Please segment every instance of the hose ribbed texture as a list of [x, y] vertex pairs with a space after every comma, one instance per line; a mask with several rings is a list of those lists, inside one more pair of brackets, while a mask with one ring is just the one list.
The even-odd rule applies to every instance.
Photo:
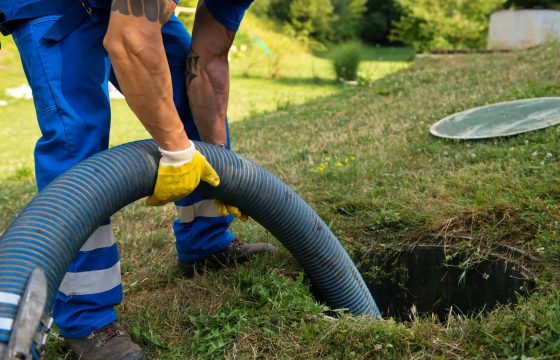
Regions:
[[[0, 238], [0, 291], [22, 296], [31, 271], [37, 266], [43, 269], [48, 279], [48, 309], [50, 309], [57, 290], [71, 262], [90, 235], [108, 218], [124, 206], [151, 194], [155, 183], [158, 162], [160, 155], [153, 141], [145, 140], [122, 145], [93, 156], [60, 176], [34, 198], [19, 214]], [[198, 190], [239, 208], [266, 228], [291, 252], [304, 269], [329, 306], [336, 309], [344, 308], [357, 315], [380, 316], [375, 303], [355, 265], [329, 228], [301, 198], [283, 182], [256, 164], [234, 153], [218, 147], [195, 141], [197, 149], [208, 159], [221, 178], [220, 187], [214, 188], [202, 183]], [[17, 306], [0, 303], [0, 319], [15, 319]], [[8, 342], [10, 332], [0, 330], [0, 342]]]

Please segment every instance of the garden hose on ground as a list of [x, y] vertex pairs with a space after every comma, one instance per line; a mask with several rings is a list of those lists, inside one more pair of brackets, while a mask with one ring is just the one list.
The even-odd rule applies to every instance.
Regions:
[[[89, 236], [108, 218], [124, 206], [151, 194], [154, 186], [160, 154], [154, 141], [146, 140], [121, 145], [93, 156], [63, 174], [37, 195], [19, 214], [0, 238], [0, 359], [30, 359], [43, 344], [50, 324], [44, 316], [49, 312], [57, 290], [71, 262]], [[221, 177], [221, 184], [216, 189], [202, 183], [197, 190], [230, 204], [235, 205], [271, 232], [293, 255], [301, 265], [328, 306], [335, 309], [347, 309], [350, 313], [378, 318], [381, 314], [355, 265], [329, 228], [305, 202], [283, 182], [256, 164], [234, 153], [216, 146], [195, 142], [198, 150], [205, 156]]]

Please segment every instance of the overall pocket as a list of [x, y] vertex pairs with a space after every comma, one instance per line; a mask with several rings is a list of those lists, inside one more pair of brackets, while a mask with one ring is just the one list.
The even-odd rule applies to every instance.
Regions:
[[50, 80], [46, 74], [41, 47], [50, 45], [41, 42], [42, 34], [47, 31], [60, 16], [55, 15], [37, 18], [19, 25], [13, 32], [13, 37], [19, 51], [23, 67], [28, 81], [33, 91], [34, 102], [38, 116], [42, 115], [48, 112], [56, 109], [54, 97], [50, 85]]

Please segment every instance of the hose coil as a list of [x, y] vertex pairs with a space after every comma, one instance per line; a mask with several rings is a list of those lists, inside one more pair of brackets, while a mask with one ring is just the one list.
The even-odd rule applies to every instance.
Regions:
[[[108, 218], [124, 206], [151, 194], [155, 183], [160, 154], [154, 142], [149, 139], [125, 144], [95, 155], [64, 173], [41, 192], [22, 210], [0, 238], [0, 294], [8, 294], [0, 298], [0, 343], [7, 343], [10, 337], [11, 327], [19, 306], [15, 300], [23, 294], [31, 271], [38, 266], [45, 272], [48, 284], [47, 312], [49, 312], [57, 290], [71, 262], [89, 236]], [[256, 164], [230, 151], [200, 142], [195, 142], [197, 148], [208, 160], [220, 176], [222, 182], [216, 189], [202, 183], [197, 190], [239, 208], [266, 228], [289, 250], [304, 269], [329, 307], [337, 309], [344, 308], [353, 314], [380, 317], [379, 310], [355, 265], [329, 228], [297, 194], [275, 176]]]

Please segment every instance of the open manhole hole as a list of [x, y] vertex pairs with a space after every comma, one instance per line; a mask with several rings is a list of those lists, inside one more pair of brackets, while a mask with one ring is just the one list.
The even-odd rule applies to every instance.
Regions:
[[384, 317], [391, 316], [399, 320], [409, 320], [413, 311], [422, 314], [435, 314], [442, 322], [451, 314], [473, 314], [490, 310], [499, 304], [516, 303], [519, 296], [526, 296], [535, 286], [535, 282], [525, 267], [494, 255], [482, 259], [478, 256], [473, 256], [464, 250], [453, 249], [432, 245], [421, 245], [403, 250], [386, 250], [362, 261], [359, 268]]

